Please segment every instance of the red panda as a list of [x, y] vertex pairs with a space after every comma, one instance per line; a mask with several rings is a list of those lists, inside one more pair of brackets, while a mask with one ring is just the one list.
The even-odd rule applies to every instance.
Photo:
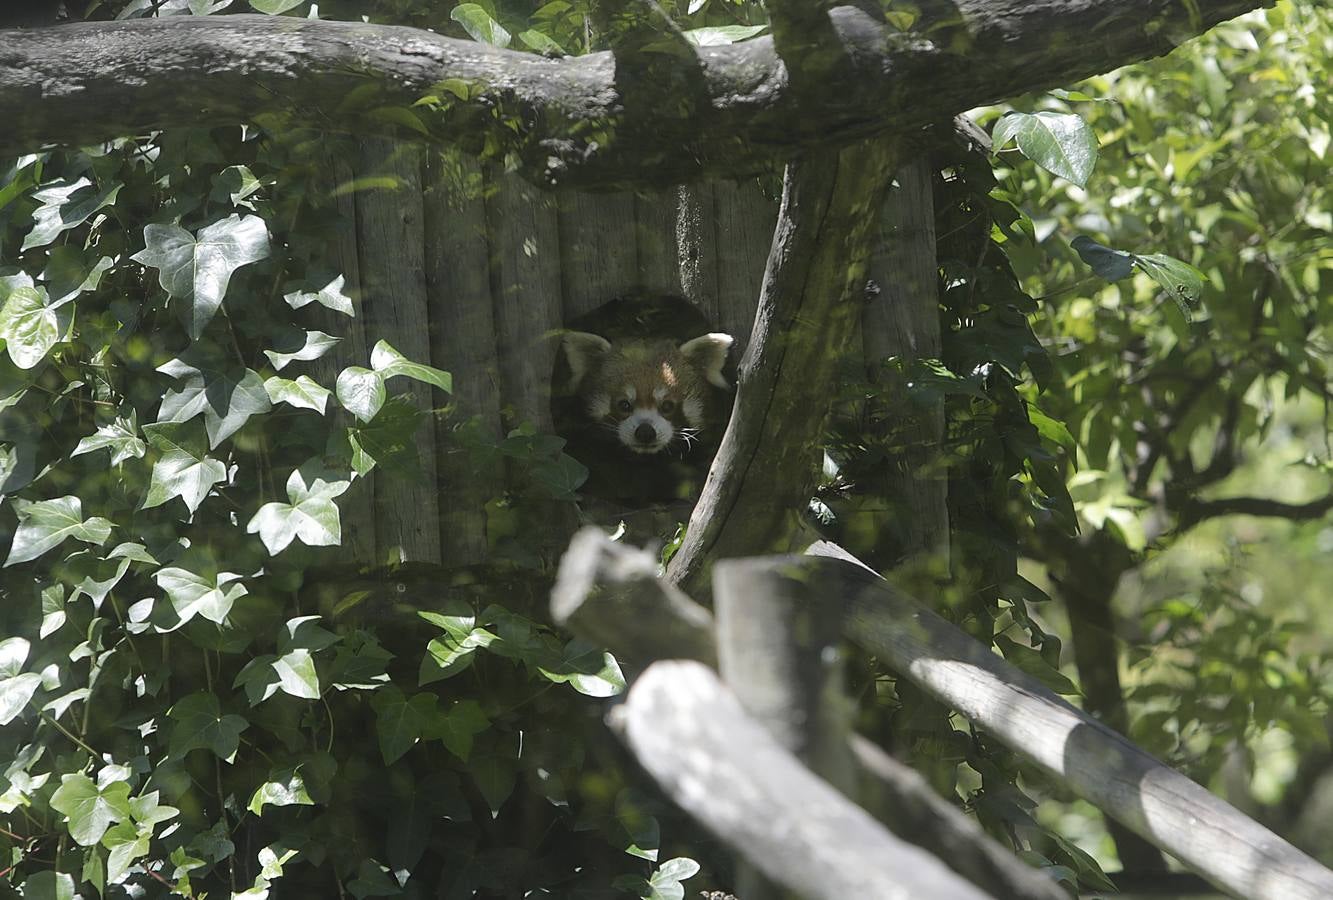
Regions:
[[733, 339], [725, 333], [708, 333], [678, 345], [670, 340], [635, 340], [614, 344], [601, 336], [585, 332], [567, 332], [561, 343], [571, 374], [571, 386], [579, 397], [588, 418], [612, 431], [621, 445], [635, 454], [656, 454], [678, 441], [688, 444], [707, 424], [712, 405], [711, 387], [729, 391], [730, 386], [722, 372]]
[[566, 452], [589, 468], [589, 475], [580, 492], [587, 497], [624, 501], [639, 507], [645, 502], [685, 500], [698, 494], [722, 433], [731, 404], [727, 359], [733, 340], [729, 335], [713, 331], [698, 309], [679, 297], [631, 296], [614, 300], [570, 323], [571, 329], [561, 335], [553, 381], [552, 410], [558, 433], [567, 440]]

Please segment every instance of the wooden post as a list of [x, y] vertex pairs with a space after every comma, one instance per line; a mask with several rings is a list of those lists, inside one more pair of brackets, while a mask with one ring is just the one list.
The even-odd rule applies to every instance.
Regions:
[[500, 464], [480, 469], [451, 436], [451, 429], [474, 419], [486, 437], [497, 438], [501, 435], [499, 373], [491, 292], [483, 173], [477, 161], [461, 152], [430, 150], [427, 156], [424, 213], [431, 364], [452, 374], [452, 417], [436, 419], [441, 552], [447, 565], [468, 565], [484, 561], [488, 551], [485, 504], [504, 489]]
[[568, 192], [559, 196], [560, 273], [563, 298], [563, 321], [567, 323], [638, 286], [638, 257], [635, 238], [635, 199], [630, 194], [593, 194], [578, 192]]
[[[358, 244], [362, 290], [367, 299], [369, 332], [387, 341], [410, 360], [426, 362], [431, 359], [425, 274], [422, 186], [423, 151], [420, 145], [383, 139], [362, 140], [360, 170], [364, 176], [389, 176], [396, 184], [392, 190], [362, 191], [356, 195]], [[419, 471], [407, 477], [378, 477], [375, 504], [377, 547], [376, 558], [439, 563], [441, 557], [434, 424], [427, 420], [416, 434]], [[413, 381], [392, 390], [408, 394], [417, 408], [429, 414], [437, 406], [431, 386]], [[369, 367], [368, 358], [359, 364]]]
[[709, 668], [694, 661], [661, 661], [653, 664], [634, 684], [625, 703], [611, 711], [610, 720], [640, 762], [674, 801], [767, 877], [802, 897], [820, 900], [938, 898], [977, 900], [991, 895], [954, 874], [936, 857], [891, 835], [863, 810], [807, 769], [775, 739], [771, 733], [749, 715]]

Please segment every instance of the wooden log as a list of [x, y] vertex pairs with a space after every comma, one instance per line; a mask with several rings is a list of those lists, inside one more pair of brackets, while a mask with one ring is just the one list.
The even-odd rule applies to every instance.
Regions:
[[[844, 691], [839, 592], [820, 590], [817, 597], [796, 559], [780, 557], [761, 557], [720, 561], [713, 570], [719, 674], [747, 712], [774, 737], [780, 746], [792, 753], [814, 773], [855, 802], [856, 774], [848, 748], [851, 708]], [[765, 879], [756, 867], [741, 861], [736, 873], [736, 892], [748, 900], [781, 897], [784, 893]]]
[[[748, 348], [740, 361], [735, 407], [681, 546], [669, 565], [668, 577], [697, 597], [709, 590], [707, 569], [715, 559], [791, 549], [811, 494], [839, 363], [849, 348], [864, 297], [865, 271], [879, 210], [898, 151], [895, 144], [869, 142], [833, 155], [810, 156], [788, 166], [781, 213], [763, 278], [761, 300]], [[719, 241], [727, 243], [719, 226]]]
[[511, 427], [528, 421], [544, 432], [552, 431], [549, 396], [557, 333], [562, 326], [563, 310], [555, 285], [560, 285], [558, 222], [554, 199], [514, 175], [487, 173], [491, 175], [486, 198], [488, 229], [491, 239], [491, 273], [503, 403], [512, 408], [515, 420], [505, 424]]
[[477, 161], [456, 151], [427, 152], [424, 213], [431, 364], [453, 374], [452, 416], [436, 419], [437, 471], [440, 506], [440, 533], [442, 558], [447, 565], [467, 565], [484, 561], [488, 551], [485, 504], [503, 490], [502, 467], [498, 463], [481, 467], [450, 434], [455, 428], [476, 426], [485, 437], [496, 439], [501, 435], [497, 355], [491, 293], [483, 174]]
[[959, 877], [932, 855], [891, 835], [863, 810], [804, 767], [761, 725], [753, 719], [707, 666], [693, 661], [658, 661], [635, 682], [625, 703], [613, 709], [608, 719], [639, 761], [674, 801], [770, 879], [804, 897], [843, 900], [850, 898], [951, 898], [961, 900], [991, 896]]
[[611, 541], [599, 528], [587, 527], [577, 533], [562, 558], [551, 597], [553, 620], [587, 640], [611, 649], [618, 659], [642, 668], [664, 655], [700, 661], [715, 667], [718, 661], [711, 614], [668, 583], [658, 578], [658, 563], [651, 555], [639, 549]]
[[773, 556], [720, 561], [713, 570], [719, 673], [747, 711], [769, 730], [780, 743], [831, 784], [849, 794], [855, 783], [847, 742], [852, 712], [844, 691], [840, 593], [825, 581], [812, 581], [800, 557]]
[[[676, 260], [680, 283], [680, 294], [698, 308], [715, 328], [727, 331], [722, 322], [718, 283], [718, 266], [719, 254], [713, 185], [703, 182], [677, 186], [676, 191], [675, 214]], [[753, 321], [744, 323], [742, 331], [730, 333], [736, 338], [748, 334]]]
[[[343, 339], [331, 352], [310, 363], [311, 378], [330, 391], [335, 389], [338, 374], [349, 365], [366, 366], [370, 351], [367, 339], [365, 298], [362, 289], [357, 243], [356, 197], [348, 188], [356, 177], [348, 158], [356, 152], [356, 141], [329, 138], [323, 148], [321, 167], [321, 186], [328, 194], [327, 201], [337, 213], [330, 245], [330, 265], [344, 280], [343, 291], [351, 301], [355, 315], [351, 318], [317, 304], [310, 311], [312, 327]], [[356, 480], [349, 491], [338, 500], [343, 538], [342, 545], [349, 560], [367, 563], [375, 561], [374, 490], [374, 471]], [[352, 416], [337, 406], [336, 399], [329, 398], [330, 413], [340, 425], [352, 424]]]
[[[692, 659], [712, 665], [718, 656], [712, 614], [656, 575], [657, 563], [651, 554], [612, 541], [598, 529], [588, 528], [577, 534], [563, 560], [552, 597], [553, 618], [586, 639], [607, 647], [623, 662], [641, 670], [657, 659]], [[1003, 900], [1067, 900], [1063, 891], [1054, 881], [1026, 864], [984, 833], [973, 819], [935, 793], [920, 775], [860, 736], [852, 735], [848, 746], [857, 771], [852, 797], [899, 837], [924, 848], [945, 861], [954, 871]]]
[[1115, 731], [1076, 708], [913, 599], [901, 593], [835, 545], [823, 541], [809, 548], [810, 554], [844, 560], [849, 584], [859, 571], [861, 585], [848, 596], [847, 636], [883, 659], [887, 665], [1050, 774], [1073, 791], [1234, 896], [1251, 900], [1312, 900], [1333, 897], [1333, 873], [1199, 785], [1161, 763]]
[[[425, 273], [422, 191], [423, 148], [418, 144], [381, 139], [362, 140], [359, 173], [364, 177], [389, 177], [394, 183], [394, 189], [362, 191], [356, 195], [358, 243], [362, 289], [367, 299], [367, 330], [413, 361], [428, 362], [431, 358]], [[416, 408], [428, 414], [417, 434], [418, 472], [379, 473], [376, 483], [375, 513], [378, 560], [439, 562], [441, 553], [434, 427], [429, 414], [444, 401], [436, 402], [433, 387], [412, 380], [403, 386], [394, 385], [390, 394], [406, 393]]]
[[639, 266], [635, 237], [635, 198], [630, 194], [566, 192], [558, 196], [560, 262], [559, 266], [563, 298], [563, 322], [568, 322], [637, 287]]

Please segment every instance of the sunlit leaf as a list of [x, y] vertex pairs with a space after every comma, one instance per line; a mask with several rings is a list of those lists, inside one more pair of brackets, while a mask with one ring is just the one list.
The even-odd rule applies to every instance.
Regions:
[[1034, 114], [1009, 112], [996, 123], [992, 137], [993, 147], [997, 152], [1012, 140], [1024, 155], [1052, 173], [1083, 186], [1090, 176], [1098, 155], [1096, 136], [1083, 118], [1077, 115], [1050, 111], [1042, 111]]
[[449, 15], [452, 20], [459, 23], [474, 40], [502, 48], [507, 47], [512, 39], [510, 33], [494, 19], [490, 15], [482, 6], [474, 3], [464, 3], [455, 7]]
[[56, 499], [33, 502], [14, 500], [13, 505], [19, 521], [5, 566], [12, 565], [34, 559], [70, 538], [99, 546], [109, 538], [113, 524], [107, 519], [100, 517], [83, 518], [82, 503], [78, 496], [68, 495]]

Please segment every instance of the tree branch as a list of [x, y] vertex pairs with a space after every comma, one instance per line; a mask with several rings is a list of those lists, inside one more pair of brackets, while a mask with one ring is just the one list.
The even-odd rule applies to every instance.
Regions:
[[554, 60], [409, 28], [267, 16], [231, 15], [67, 24], [0, 34], [0, 156], [22, 154], [46, 144], [86, 144], [155, 129], [248, 122], [276, 128], [306, 127], [452, 143], [473, 154], [489, 149], [511, 158], [530, 181], [546, 185], [642, 186], [755, 171], [815, 146], [841, 146], [872, 135], [929, 124], [980, 104], [1073, 81], [1164, 52], [1217, 23], [1262, 5], [1261, 0], [1031, 0], [924, 0], [922, 21], [937, 22], [928, 33], [902, 33], [855, 7], [837, 7], [827, 17], [839, 46], [835, 83], [822, 92], [795, 90], [770, 37], [724, 47], [697, 48], [695, 58], [674, 65], [697, 70], [702, 102], [635, 110], [618, 88], [611, 52]]
[[1230, 515], [1245, 515], [1287, 519], [1293, 521], [1305, 521], [1319, 519], [1333, 509], [1333, 494], [1301, 504], [1294, 504], [1258, 497], [1232, 497], [1213, 500], [1199, 500], [1187, 499], [1182, 503], [1179, 520], [1181, 530], [1190, 527], [1207, 519]]

